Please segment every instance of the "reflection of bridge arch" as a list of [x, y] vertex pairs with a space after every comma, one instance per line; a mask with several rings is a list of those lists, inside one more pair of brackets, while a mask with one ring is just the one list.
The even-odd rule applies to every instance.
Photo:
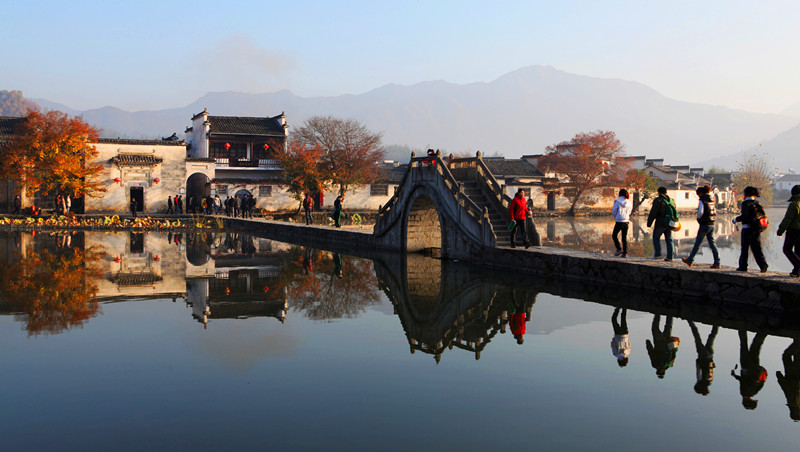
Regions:
[[374, 261], [379, 284], [393, 304], [408, 339], [411, 353], [418, 351], [435, 356], [437, 363], [445, 349], [459, 348], [474, 353], [476, 359], [480, 359], [480, 353], [497, 333], [505, 332], [507, 321], [504, 311], [512, 297], [510, 291], [477, 277], [473, 268], [412, 254], [398, 256], [390, 262]]

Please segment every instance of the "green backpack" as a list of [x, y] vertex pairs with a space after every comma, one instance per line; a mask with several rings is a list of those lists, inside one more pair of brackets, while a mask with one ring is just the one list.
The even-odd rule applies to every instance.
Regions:
[[672, 221], [678, 221], [679, 219], [677, 210], [672, 199], [667, 200], [669, 201], [664, 201], [666, 208], [666, 214], [662, 221], [668, 225]]

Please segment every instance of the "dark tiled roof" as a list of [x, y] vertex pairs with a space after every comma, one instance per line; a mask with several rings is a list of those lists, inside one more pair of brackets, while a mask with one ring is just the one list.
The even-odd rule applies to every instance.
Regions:
[[490, 158], [484, 158], [483, 161], [495, 177], [543, 177], [544, 175], [532, 164], [528, 160], [520, 159]]
[[162, 162], [161, 158], [150, 155], [121, 153], [119, 156], [113, 158], [111, 161], [119, 166], [153, 166]]
[[0, 141], [4, 141], [8, 140], [13, 133], [18, 124], [22, 123], [25, 119], [24, 117], [20, 117], [0, 116]]
[[187, 144], [183, 141], [165, 140], [155, 140], [133, 139], [109, 138], [98, 138], [98, 143], [118, 144], [141, 145], [151, 145], [180, 146], [184, 146]]
[[777, 181], [799, 181], [800, 179], [800, 175], [796, 174], [786, 174], [777, 179]]
[[406, 164], [396, 166], [386, 166], [381, 168], [381, 172], [378, 178], [378, 183], [399, 184], [401, 181], [407, 170], [408, 165]]
[[208, 120], [210, 124], [210, 130], [212, 134], [260, 135], [265, 136], [284, 136], [284, 128], [280, 120], [280, 116], [271, 118], [255, 117], [214, 116], [208, 116]]

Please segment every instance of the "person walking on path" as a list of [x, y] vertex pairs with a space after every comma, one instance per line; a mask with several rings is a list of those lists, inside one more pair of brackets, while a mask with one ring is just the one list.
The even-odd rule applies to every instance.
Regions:
[[752, 399], [763, 387], [767, 378], [767, 371], [764, 367], [760, 366], [760, 351], [767, 334], [758, 331], [748, 349], [747, 331], [743, 330], [739, 330], [740, 348], [740, 356], [741, 370], [740, 375], [735, 375], [736, 367], [731, 371], [731, 375], [739, 381], [743, 407], [748, 410], [755, 410], [759, 401]]
[[[614, 334], [611, 343], [612, 354], [616, 357], [619, 367], [623, 367], [628, 364], [631, 347], [628, 328], [626, 318], [627, 309], [616, 307], [611, 318]], [[621, 323], [617, 322], [617, 317], [621, 310]]]
[[335, 227], [340, 228], [341, 226], [341, 218], [343, 209], [342, 202], [343, 204], [344, 194], [339, 194], [336, 199], [334, 203], [334, 211], [332, 216], [334, 221]]
[[66, 194], [64, 199], [65, 203], [65, 214], [70, 212], [71, 210], [71, 196], [68, 194]]
[[183, 214], [183, 199], [181, 195], [177, 195], [175, 201], [176, 207], [179, 214]]
[[137, 218], [137, 202], [136, 200], [132, 198], [129, 206], [131, 215], [133, 218]]
[[[619, 190], [619, 196], [614, 202], [612, 210], [612, 214], [615, 218], [615, 225], [612, 234], [612, 239], [616, 249], [615, 256], [627, 257], [627, 237], [629, 226], [630, 216], [633, 208], [632, 204], [629, 200], [630, 196], [626, 189]], [[621, 247], [618, 236], [621, 234]]]
[[21, 212], [21, 199], [20, 195], [16, 195], [14, 199], [14, 209], [11, 214], [20, 214]]
[[759, 217], [763, 215], [763, 208], [755, 198], [760, 197], [760, 193], [757, 187], [748, 186], [744, 190], [745, 199], [742, 203], [741, 208], [741, 215], [733, 219], [734, 224], [741, 224], [741, 252], [737, 271], [746, 272], [748, 267], [749, 251], [752, 251], [754, 257], [762, 273], [767, 271], [768, 265], [764, 256], [761, 245], [761, 235], [762, 229], [759, 223]]
[[509, 206], [511, 220], [515, 222], [511, 232], [510, 240], [512, 249], [516, 247], [515, 241], [517, 230], [521, 231], [522, 235], [523, 243], [526, 249], [530, 246], [527, 235], [525, 225], [529, 212], [523, 190], [519, 189]]
[[694, 245], [688, 257], [681, 260], [690, 268], [704, 238], [707, 240], [713, 256], [712, 270], [720, 268], [720, 257], [715, 242], [714, 234], [715, 230], [716, 206], [710, 195], [710, 187], [707, 185], [702, 187], [697, 187], [696, 193], [699, 198], [699, 202], [697, 214], [697, 218], [699, 226]]
[[167, 205], [167, 209], [166, 214], [173, 214], [173, 201], [172, 196], [168, 196]]
[[660, 239], [663, 234], [666, 244], [666, 256], [665, 261], [672, 261], [673, 257], [673, 253], [672, 230], [669, 224], [671, 220], [676, 219], [675, 208], [673, 200], [667, 194], [667, 189], [663, 186], [658, 188], [658, 196], [654, 201], [648, 216], [647, 224], [648, 228], [654, 224], [653, 234], [654, 258], [661, 258], [661, 250]]
[[778, 228], [777, 235], [781, 236], [785, 231], [786, 235], [783, 247], [783, 252], [792, 264], [793, 269], [789, 276], [796, 278], [800, 277], [800, 185], [794, 185], [791, 190], [791, 197], [785, 215]]
[[718, 332], [718, 326], [714, 325], [704, 345], [697, 327], [694, 322], [688, 321], [690, 327], [693, 335], [698, 357], [696, 361], [697, 377], [697, 381], [694, 387], [695, 392], [701, 395], [705, 396], [709, 394], [709, 387], [713, 381], [715, 364], [713, 354], [714, 356], [713, 344]]
[[313, 224], [312, 211], [314, 207], [314, 200], [307, 191], [305, 197], [302, 204], [305, 214], [305, 220], [307, 226]]

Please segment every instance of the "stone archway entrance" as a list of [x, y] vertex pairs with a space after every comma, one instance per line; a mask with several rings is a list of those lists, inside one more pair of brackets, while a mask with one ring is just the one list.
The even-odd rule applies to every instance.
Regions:
[[428, 250], [442, 250], [442, 229], [438, 211], [434, 202], [428, 195], [419, 195], [413, 201], [409, 209], [406, 224], [406, 252], [424, 252]]
[[194, 173], [187, 179], [186, 186], [186, 196], [184, 201], [187, 212], [191, 211], [196, 212], [203, 197], [210, 196], [210, 181], [206, 175], [202, 173]]

